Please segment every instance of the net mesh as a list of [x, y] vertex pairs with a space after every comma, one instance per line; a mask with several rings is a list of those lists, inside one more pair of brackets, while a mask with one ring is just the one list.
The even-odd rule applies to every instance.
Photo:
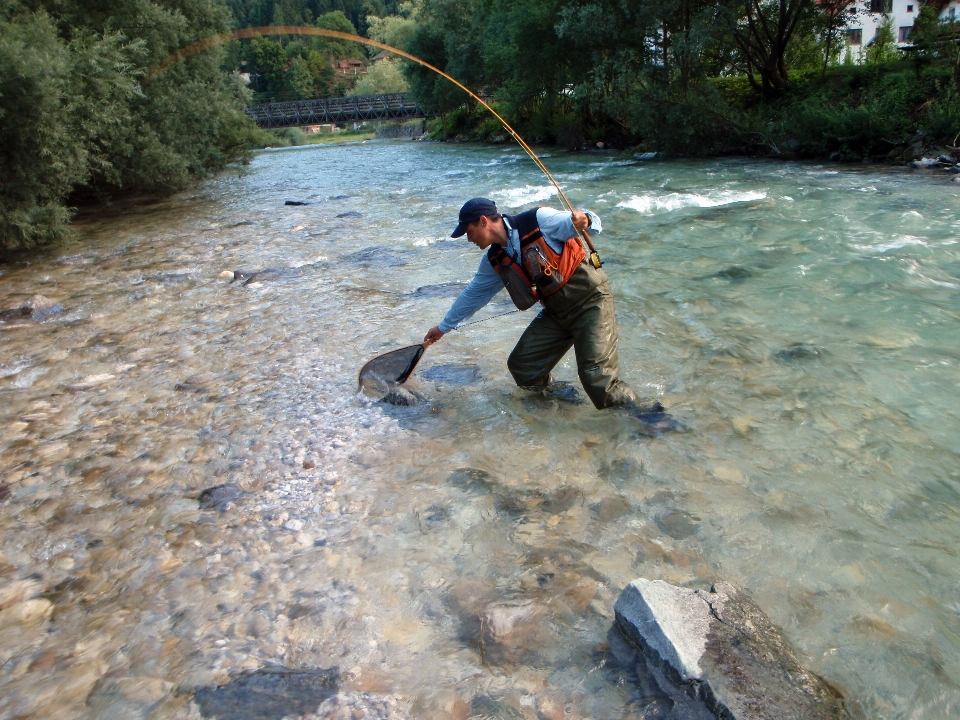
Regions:
[[360, 388], [367, 392], [380, 394], [388, 392], [392, 387], [404, 383], [413, 371], [425, 351], [425, 345], [417, 344], [388, 352], [371, 359], [361, 368], [358, 379]]

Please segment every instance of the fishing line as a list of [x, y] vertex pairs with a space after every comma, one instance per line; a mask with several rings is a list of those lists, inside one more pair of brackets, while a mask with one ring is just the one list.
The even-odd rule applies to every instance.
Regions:
[[521, 312], [518, 308], [510, 311], [488, 317], [478, 320], [460, 324], [453, 329], [457, 330], [472, 325], [481, 323], [497, 318], [516, 313]]
[[[481, 105], [497, 119], [553, 184], [562, 202], [571, 213], [574, 209], [561, 187], [542, 161], [527, 143], [509, 124], [502, 116], [480, 97], [450, 75], [429, 63], [407, 52], [374, 40], [324, 28], [291, 26], [262, 26], [251, 28], [245, 28], [208, 37], [194, 43], [171, 54], [146, 77], [145, 82], [149, 82], [178, 62], [202, 51], [230, 41], [269, 35], [299, 35], [320, 36], [360, 43], [393, 53], [418, 64], [440, 75], [464, 91]], [[601, 261], [587, 231], [574, 228], [582, 241], [586, 243], [590, 251], [590, 263], [597, 268], [601, 268]]]

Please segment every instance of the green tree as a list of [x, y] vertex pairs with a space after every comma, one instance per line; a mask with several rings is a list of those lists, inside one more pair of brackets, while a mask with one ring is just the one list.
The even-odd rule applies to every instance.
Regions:
[[135, 191], [171, 193], [244, 153], [254, 126], [241, 114], [246, 92], [238, 80], [221, 70], [219, 52], [203, 52], [178, 64], [147, 84], [145, 74], [179, 48], [226, 29], [229, 16], [217, 0], [180, 0], [175, 9], [147, 0], [120, 0], [107, 4], [82, 4], [76, 0], [42, 0], [28, 5], [9, 1], [0, 12], [0, 197], [0, 251], [34, 245], [63, 237], [70, 212], [66, 203]]
[[960, 69], [960, 21], [947, 19], [940, 20], [936, 8], [930, 5], [923, 5], [917, 18], [910, 40], [914, 48], [913, 56], [921, 64], [942, 63], [951, 64]]
[[777, 95], [788, 86], [789, 78], [786, 56], [797, 31], [815, 13], [820, 12], [814, 0], [733, 0], [724, 7], [731, 34], [740, 52], [742, 69], [753, 87], [767, 96]]
[[285, 76], [285, 85], [292, 95], [292, 99], [308, 99], [316, 96], [316, 91], [315, 78], [311, 72], [307, 61], [300, 57], [295, 57], [291, 62]]
[[[365, 55], [360, 43], [329, 38], [318, 38], [319, 45], [316, 49], [323, 54], [330, 55], [337, 59], [348, 58], [361, 58]], [[315, 27], [338, 31], [353, 35], [357, 35], [357, 29], [341, 10], [336, 10], [319, 16], [315, 22]]]
[[410, 88], [397, 60], [384, 59], [376, 63], [369, 68], [366, 74], [361, 76], [354, 87], [346, 94], [349, 96], [357, 96], [405, 92]]
[[373, 39], [399, 49], [405, 49], [415, 31], [417, 22], [414, 17], [403, 17], [396, 15], [383, 17], [367, 16], [368, 36]]
[[866, 62], [873, 64], [889, 62], [898, 58], [899, 54], [894, 38], [892, 22], [889, 16], [885, 16], [884, 19], [877, 28], [875, 36], [868, 46], [866, 52]]
[[250, 44], [250, 51], [254, 69], [263, 85], [257, 88], [271, 93], [279, 92], [283, 85], [288, 63], [288, 56], [282, 44], [267, 37], [254, 37]]
[[314, 86], [318, 94], [322, 96], [327, 96], [335, 83], [335, 71], [327, 58], [323, 57], [319, 51], [315, 50], [311, 50], [307, 56], [307, 64], [311, 74], [314, 79]]

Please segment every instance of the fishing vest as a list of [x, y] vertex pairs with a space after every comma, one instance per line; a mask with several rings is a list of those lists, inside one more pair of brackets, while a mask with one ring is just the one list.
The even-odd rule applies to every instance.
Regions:
[[561, 289], [570, 279], [585, 257], [583, 246], [576, 236], [565, 241], [561, 254], [556, 253], [545, 240], [537, 222], [537, 207], [514, 216], [504, 216], [512, 228], [518, 231], [520, 238], [520, 263], [515, 262], [501, 245], [495, 244], [490, 246], [487, 257], [500, 277], [518, 309], [524, 310]]

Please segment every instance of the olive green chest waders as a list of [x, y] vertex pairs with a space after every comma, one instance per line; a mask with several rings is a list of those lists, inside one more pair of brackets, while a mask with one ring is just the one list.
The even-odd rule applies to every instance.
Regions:
[[518, 386], [543, 387], [551, 382], [550, 372], [572, 346], [575, 351], [579, 377], [587, 394], [598, 409], [620, 405], [638, 400], [630, 386], [619, 379], [618, 356], [618, 335], [614, 309], [614, 300], [604, 272], [585, 261], [579, 265], [566, 285], [541, 301], [544, 308], [526, 329], [508, 359], [508, 367]]

